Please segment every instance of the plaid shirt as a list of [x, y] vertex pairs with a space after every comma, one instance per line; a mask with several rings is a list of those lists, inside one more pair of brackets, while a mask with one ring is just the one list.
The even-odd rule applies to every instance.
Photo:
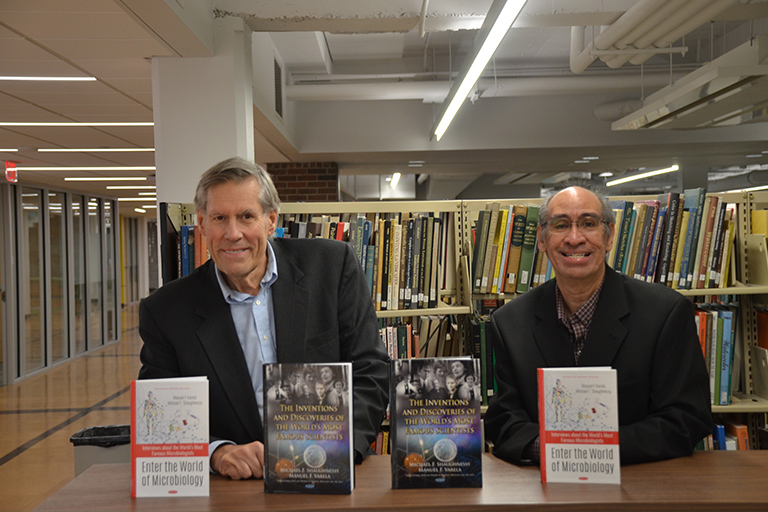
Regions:
[[566, 328], [569, 333], [569, 338], [573, 346], [575, 360], [577, 364], [591, 323], [602, 288], [604, 282], [604, 278], [593, 295], [575, 312], [569, 317], [566, 310], [565, 303], [559, 287], [556, 287], [556, 304], [558, 319]]
[[[579, 360], [588, 331], [596, 309], [597, 304], [605, 278], [603, 280], [593, 295], [575, 312], [569, 317], [565, 306], [565, 302], [558, 286], [556, 289], [556, 305], [558, 320], [565, 326], [569, 333], [569, 338], [572, 344], [574, 352], [574, 357], [577, 364]], [[536, 461], [540, 460], [540, 438], [537, 436], [534, 440], [526, 446], [523, 453], [524, 457]]]

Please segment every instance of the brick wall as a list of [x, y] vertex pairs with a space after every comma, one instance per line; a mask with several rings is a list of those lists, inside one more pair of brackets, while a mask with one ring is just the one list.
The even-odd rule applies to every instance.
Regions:
[[320, 162], [318, 163], [283, 163], [267, 164], [267, 170], [272, 176], [281, 201], [286, 202], [339, 202], [338, 187], [338, 164], [333, 162]]

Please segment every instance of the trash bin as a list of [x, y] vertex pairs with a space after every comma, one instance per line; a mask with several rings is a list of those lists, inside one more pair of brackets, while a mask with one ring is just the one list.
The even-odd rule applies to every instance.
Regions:
[[82, 429], [71, 436], [70, 440], [74, 446], [75, 454], [74, 462], [75, 466], [75, 477], [94, 464], [130, 462], [130, 425], [112, 425], [110, 426], [93, 426]]

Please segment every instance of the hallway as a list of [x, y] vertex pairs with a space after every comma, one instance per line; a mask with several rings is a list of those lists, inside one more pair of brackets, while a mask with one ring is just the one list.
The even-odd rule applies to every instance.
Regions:
[[46, 372], [27, 379], [18, 384], [0, 387], [0, 512], [23, 512], [31, 510], [74, 478], [74, 448], [69, 437], [83, 428], [96, 425], [130, 424], [130, 406], [129, 389], [130, 381], [136, 378], [140, 367], [139, 354], [141, 343], [138, 331], [138, 303], [122, 309], [123, 332], [121, 341], [58, 366]]

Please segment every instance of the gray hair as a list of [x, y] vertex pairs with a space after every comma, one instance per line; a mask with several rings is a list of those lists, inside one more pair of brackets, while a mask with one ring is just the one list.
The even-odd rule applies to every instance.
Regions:
[[259, 201], [264, 213], [275, 211], [279, 214], [280, 200], [271, 177], [263, 167], [239, 157], [233, 157], [216, 164], [203, 173], [198, 183], [195, 194], [194, 203], [197, 210], [205, 212], [207, 205], [207, 198], [209, 190], [214, 186], [230, 182], [241, 183], [254, 178], [260, 186]]
[[[610, 232], [609, 224], [615, 224], [615, 215], [610, 205], [607, 197], [588, 187], [578, 186], [580, 187], [568, 187], [571, 188], [581, 188], [590, 192], [600, 201], [602, 210], [601, 215], [601, 219], [605, 222], [604, 226], [605, 236], [608, 236]], [[539, 208], [539, 224], [544, 232], [546, 231], [548, 222], [551, 216], [549, 209], [550, 201], [561, 191], [559, 191], [546, 198]]]

